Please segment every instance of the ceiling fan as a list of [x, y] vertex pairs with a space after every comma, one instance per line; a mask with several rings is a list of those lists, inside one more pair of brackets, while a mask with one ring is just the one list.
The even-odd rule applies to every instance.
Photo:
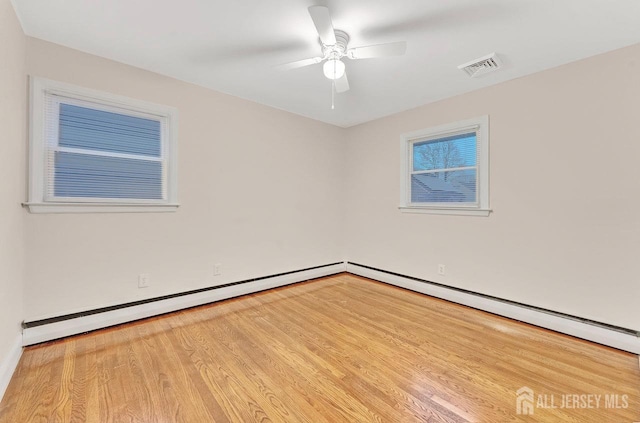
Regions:
[[300, 60], [279, 66], [281, 69], [290, 70], [324, 62], [323, 69], [324, 76], [333, 81], [335, 92], [341, 93], [350, 89], [346, 74], [345, 63], [341, 60], [346, 58], [351, 60], [403, 55], [406, 50], [406, 41], [351, 48], [348, 47], [349, 35], [343, 31], [334, 29], [328, 7], [321, 6], [310, 6], [308, 10], [318, 33], [322, 48], [322, 56]]

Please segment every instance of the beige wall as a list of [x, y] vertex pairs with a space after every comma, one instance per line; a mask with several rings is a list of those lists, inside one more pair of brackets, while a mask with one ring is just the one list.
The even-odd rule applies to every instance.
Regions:
[[24, 201], [26, 150], [25, 136], [26, 120], [26, 79], [24, 71], [25, 59], [25, 37], [9, 0], [0, 0], [0, 126], [1, 130], [0, 143], [0, 332], [0, 368], [20, 333], [20, 325], [23, 315], [24, 247], [24, 213], [20, 204]]
[[[422, 107], [352, 128], [347, 131], [347, 237], [346, 256], [351, 261], [629, 328], [640, 330], [640, 247], [640, 44], [630, 47]], [[446, 216], [400, 213], [397, 208], [399, 201], [399, 138], [402, 133], [486, 114], [490, 115], [490, 203], [494, 212], [490, 217]], [[438, 263], [446, 264], [447, 275], [443, 277], [437, 274]]]
[[[637, 281], [640, 226], [637, 195], [639, 139], [640, 46], [634, 46], [344, 130], [46, 42], [28, 38], [26, 73], [177, 107], [180, 113], [179, 164], [180, 211], [168, 214], [106, 214], [26, 215], [26, 246], [28, 254], [24, 318], [31, 319], [204, 287], [346, 259], [356, 262], [630, 328], [640, 329], [640, 285]], [[399, 212], [399, 138], [401, 133], [486, 114], [491, 115], [491, 217], [403, 214]], [[152, 287], [137, 289], [137, 274], [150, 273]], [[213, 263], [223, 264], [223, 276], [212, 277]], [[436, 274], [439, 262], [448, 266], [445, 278]]]
[[[26, 237], [28, 260], [25, 318], [30, 319], [167, 294], [340, 261], [342, 257], [341, 240], [343, 212], [343, 131], [332, 126], [36, 39], [27, 39], [27, 73], [179, 108], [179, 210], [175, 213], [138, 214], [28, 214]], [[151, 288], [137, 289], [138, 273], [150, 273]], [[213, 263], [222, 263], [223, 275], [213, 278]]]

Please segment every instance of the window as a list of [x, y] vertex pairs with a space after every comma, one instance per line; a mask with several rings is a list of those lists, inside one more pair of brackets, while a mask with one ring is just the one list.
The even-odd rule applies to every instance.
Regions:
[[490, 211], [488, 207], [488, 144], [488, 116], [478, 118], [405, 134], [401, 138], [402, 161], [401, 204], [399, 208], [403, 211], [442, 214], [471, 214], [487, 216]]
[[175, 109], [99, 92], [39, 78], [31, 78], [31, 107], [29, 207], [31, 212], [127, 212], [172, 211], [177, 208], [176, 159], [176, 145], [177, 113]]

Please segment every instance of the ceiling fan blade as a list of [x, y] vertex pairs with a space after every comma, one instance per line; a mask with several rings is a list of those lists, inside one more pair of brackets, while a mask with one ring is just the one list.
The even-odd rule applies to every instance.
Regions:
[[322, 61], [322, 57], [315, 57], [313, 58], [305, 59], [292, 62], [283, 64], [276, 66], [279, 70], [290, 70], [299, 68], [319, 63]]
[[342, 77], [336, 80], [335, 81], [335, 88], [337, 93], [341, 93], [349, 90], [349, 85], [346, 73], [342, 76]]
[[321, 40], [324, 45], [336, 45], [336, 38], [328, 7], [320, 6], [310, 6], [308, 10]]
[[348, 50], [347, 56], [352, 59], [361, 59], [383, 57], [404, 55], [406, 51], [406, 41], [396, 42], [383, 44], [360, 47], [353, 48]]

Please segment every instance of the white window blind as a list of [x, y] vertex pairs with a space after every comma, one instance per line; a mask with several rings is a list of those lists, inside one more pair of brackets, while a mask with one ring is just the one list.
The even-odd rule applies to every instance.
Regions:
[[411, 203], [451, 203], [477, 205], [477, 152], [476, 143], [477, 137], [475, 131], [437, 138], [433, 140], [414, 142], [411, 149], [412, 160], [411, 181]]
[[[63, 204], [92, 205], [103, 204], [107, 207], [117, 205], [158, 206], [175, 204], [175, 137], [170, 127], [174, 118], [170, 110], [162, 109], [119, 97], [114, 102], [114, 97], [107, 94], [90, 92], [90, 98], [80, 89], [49, 81], [36, 79], [32, 87], [35, 100], [32, 115], [34, 134], [31, 141], [32, 167], [37, 167], [40, 155], [42, 170], [31, 172], [30, 195], [30, 205]], [[125, 208], [117, 211], [144, 211]]]

